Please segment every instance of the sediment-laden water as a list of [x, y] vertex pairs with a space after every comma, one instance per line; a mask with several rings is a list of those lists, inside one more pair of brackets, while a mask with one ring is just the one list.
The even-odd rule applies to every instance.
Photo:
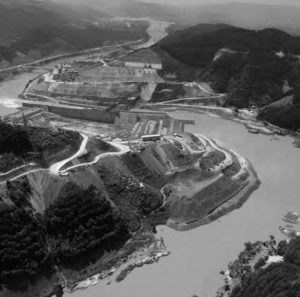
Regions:
[[22, 105], [20, 100], [18, 99], [18, 95], [21, 93], [28, 81], [29, 80], [33, 78], [38, 75], [35, 73], [25, 73], [20, 75], [14, 76], [11, 80], [0, 82], [0, 116], [3, 116], [16, 112], [18, 107]]
[[219, 272], [225, 268], [230, 261], [235, 259], [243, 248], [243, 244], [248, 241], [266, 240], [270, 234], [281, 237], [278, 227], [282, 222], [282, 216], [291, 210], [300, 210], [299, 198], [300, 188], [299, 178], [300, 174], [300, 150], [292, 145], [293, 139], [289, 137], [279, 137], [279, 141], [270, 136], [249, 134], [244, 126], [235, 122], [198, 113], [184, 112], [176, 112], [169, 115], [180, 119], [188, 119], [196, 121], [194, 126], [186, 126], [187, 131], [202, 134], [217, 139], [230, 148], [249, 159], [252, 163], [262, 183], [260, 187], [241, 208], [210, 224], [190, 231], [182, 232], [177, 232], [165, 226], [158, 228], [159, 234], [164, 238], [167, 248], [171, 251], [171, 255], [162, 259], [157, 263], [135, 270], [121, 283], [113, 282], [108, 286], [106, 281], [82, 291], [78, 291], [67, 297], [96, 297], [100, 296], [111, 297], [152, 297], [156, 296], [169, 297], [189, 297], [196, 293], [200, 296], [214, 297], [217, 290], [224, 282]]
[[[241, 208], [210, 224], [190, 231], [182, 232], [177, 232], [165, 226], [158, 228], [158, 234], [164, 238], [167, 248], [171, 251], [171, 255], [162, 259], [157, 263], [136, 269], [121, 283], [112, 282], [109, 286], [106, 281], [85, 290], [65, 295], [69, 297], [96, 297], [100, 296], [113, 297], [189, 297], [196, 293], [200, 296], [214, 297], [217, 290], [224, 283], [219, 271], [225, 268], [230, 261], [235, 259], [243, 247], [244, 242], [260, 240], [265, 240], [271, 234], [280, 237], [279, 226], [282, 222], [282, 218], [289, 210], [300, 210], [300, 184], [299, 180], [300, 172], [300, 150], [292, 145], [293, 139], [289, 137], [279, 137], [279, 140], [274, 140], [272, 136], [257, 135], [248, 133], [244, 126], [235, 122], [202, 114], [185, 111], [170, 113], [171, 116], [180, 119], [195, 120], [195, 125], [186, 127], [186, 131], [203, 134], [208, 137], [218, 139], [227, 147], [237, 152], [251, 161], [262, 183], [260, 187]], [[0, 115], [13, 112], [18, 104], [17, 98], [30, 78], [36, 77], [37, 73], [17, 75], [13, 80], [0, 83]]]

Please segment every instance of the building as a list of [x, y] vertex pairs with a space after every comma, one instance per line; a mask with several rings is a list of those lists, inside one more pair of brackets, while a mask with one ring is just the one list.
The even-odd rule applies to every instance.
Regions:
[[160, 56], [150, 49], [143, 49], [135, 52], [129, 55], [124, 58], [126, 68], [127, 67], [132, 67], [150, 69], [161, 70], [163, 69], [162, 62]]
[[146, 135], [142, 136], [142, 141], [145, 142], [153, 141], [157, 141], [161, 140], [161, 136], [160, 134], [157, 134], [153, 135]]
[[58, 65], [54, 67], [53, 74], [53, 79], [59, 81], [73, 81], [79, 76], [79, 72], [71, 68], [72, 67], [68, 64], [64, 64], [66, 65]]

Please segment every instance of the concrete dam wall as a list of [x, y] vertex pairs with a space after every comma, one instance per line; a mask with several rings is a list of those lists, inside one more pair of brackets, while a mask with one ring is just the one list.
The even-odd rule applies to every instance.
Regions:
[[105, 123], [114, 124], [117, 115], [113, 112], [109, 112], [95, 108], [88, 108], [73, 106], [64, 105], [56, 104], [47, 104], [43, 102], [30, 102], [23, 102], [23, 107], [36, 107], [41, 108], [49, 112], [60, 115], [64, 117], [72, 118], [90, 121], [100, 122]]
[[86, 109], [88, 108], [78, 109], [68, 108], [57, 106], [50, 106], [49, 109], [50, 112], [62, 115], [62, 116], [79, 119], [93, 121], [114, 124], [116, 115], [113, 113], [95, 109]]

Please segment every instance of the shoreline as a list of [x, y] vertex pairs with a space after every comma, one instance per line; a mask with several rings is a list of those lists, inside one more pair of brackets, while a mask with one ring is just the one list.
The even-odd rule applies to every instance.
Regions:
[[[275, 135], [284, 136], [290, 136], [296, 139], [296, 145], [294, 146], [300, 145], [300, 133], [296, 131], [286, 129], [272, 124], [268, 122], [265, 123], [257, 119], [250, 119], [242, 118], [234, 116], [234, 110], [230, 108], [225, 108], [210, 106], [182, 106], [173, 104], [169, 106], [165, 105], [158, 106], [160, 110], [167, 112], [175, 112], [186, 111], [194, 113], [199, 113], [207, 115], [211, 117], [217, 116], [223, 119], [235, 122], [243, 125], [247, 129], [249, 133], [254, 133], [248, 130], [252, 128], [250, 126], [248, 129], [247, 125], [252, 123], [258, 131], [254, 134], [261, 134], [269, 136]], [[259, 127], [267, 128], [271, 132], [264, 133], [262, 130], [260, 131]], [[152, 108], [149, 105], [148, 108]], [[299, 145], [298, 143], [297, 139], [299, 141]]]
[[[163, 257], [167, 257], [170, 253], [167, 249], [162, 238], [158, 238], [153, 234], [148, 231], [142, 231], [141, 235], [142, 237], [148, 234], [150, 242], [146, 240], [141, 246], [134, 247], [130, 250], [126, 251], [126, 244], [130, 246], [134, 243], [135, 238], [130, 239], [118, 252], [125, 252], [120, 258], [115, 260], [109, 268], [105, 269], [93, 268], [99, 272], [91, 272], [92, 267], [85, 269], [90, 271], [84, 276], [80, 277], [75, 280], [69, 280], [64, 287], [64, 293], [71, 294], [78, 290], [84, 290], [101, 282], [106, 281], [108, 286], [112, 282], [122, 282], [134, 269], [157, 262]], [[139, 237], [135, 239], [139, 242]]]
[[[189, 223], [179, 223], [179, 224], [172, 222], [167, 222], [167, 226], [177, 231], [188, 231], [199, 227], [205, 225], [209, 224], [217, 220], [223, 216], [229, 213], [242, 207], [245, 202], [250, 198], [251, 194], [259, 188], [261, 182], [258, 178], [256, 173], [253, 168], [252, 173], [255, 178], [255, 175], [258, 179], [254, 181], [249, 185], [240, 190], [237, 197], [233, 197], [226, 201], [221, 206], [206, 217], [197, 221]], [[232, 205], [224, 205], [227, 203]], [[244, 191], [246, 193], [240, 193]]]
[[188, 231], [196, 228], [210, 223], [217, 220], [221, 217], [229, 213], [234, 210], [241, 208], [245, 202], [249, 199], [252, 193], [258, 189], [261, 184], [261, 182], [252, 164], [246, 159], [235, 152], [229, 149], [220, 146], [216, 140], [210, 140], [213, 142], [220, 148], [235, 155], [235, 156], [240, 162], [241, 158], [247, 161], [246, 167], [241, 164], [241, 168], [239, 172], [234, 176], [232, 178], [238, 179], [238, 176], [246, 170], [249, 174], [248, 183], [243, 186], [236, 191], [237, 192], [232, 193], [228, 199], [218, 206], [211, 212], [205, 217], [188, 223], [178, 223], [171, 219], [168, 220], [166, 225], [171, 228], [177, 231]]

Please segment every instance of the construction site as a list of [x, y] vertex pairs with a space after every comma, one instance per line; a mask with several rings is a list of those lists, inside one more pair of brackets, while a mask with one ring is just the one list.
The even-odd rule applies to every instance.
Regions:
[[[142, 51], [128, 53], [122, 58], [95, 56], [89, 60], [60, 64], [29, 82], [21, 95], [23, 107], [13, 114], [2, 118], [0, 122], [13, 135], [22, 136], [27, 144], [26, 151], [17, 156], [14, 151], [2, 154], [0, 160], [3, 170], [0, 174], [0, 194], [2, 201], [8, 205], [16, 203], [22, 207], [28, 207], [35, 213], [43, 215], [53, 207], [65, 209], [63, 196], [80, 203], [91, 194], [99, 193], [101, 200], [97, 198], [94, 202], [99, 204], [98, 210], [107, 207], [116, 213], [123, 225], [121, 229], [117, 226], [106, 234], [112, 236], [110, 244], [116, 247], [95, 258], [95, 253], [102, 244], [101, 238], [84, 245], [79, 238], [75, 245], [85, 258], [94, 258], [84, 268], [73, 270], [61, 265], [56, 269], [63, 278], [59, 284], [71, 291], [82, 288], [103, 278], [113, 275], [117, 283], [136, 267], [153, 262], [169, 254], [161, 239], [155, 238], [156, 226], [166, 225], [175, 230], [188, 230], [213, 221], [242, 205], [260, 184], [252, 165], [244, 158], [203, 135], [187, 133], [187, 126], [196, 124], [188, 119], [177, 119], [161, 109], [161, 105], [167, 107], [169, 102], [203, 100], [215, 96], [198, 83], [177, 82], [163, 78], [163, 67], [156, 55], [147, 49], [144, 56]], [[69, 212], [71, 222], [81, 217], [93, 219], [94, 203], [84, 205], [83, 216]], [[118, 230], [124, 231], [124, 238], [117, 247], [115, 238], [119, 238]], [[83, 195], [75, 197], [70, 188]], [[85, 227], [89, 231], [91, 220], [87, 220]], [[77, 205], [81, 215], [83, 206]], [[18, 153], [18, 146], [12, 147]], [[72, 254], [66, 250], [66, 257]], [[83, 226], [79, 221], [78, 228]]]
[[27, 108], [37, 108], [62, 117], [108, 124], [120, 123], [119, 119], [123, 119], [122, 112], [140, 108], [147, 104], [152, 105], [171, 102], [178, 103], [183, 103], [203, 102], [201, 104], [216, 103], [216, 98], [196, 83], [177, 82], [175, 74], [166, 72], [160, 55], [150, 48], [145, 48], [136, 50], [123, 46], [106, 52], [102, 52], [55, 65], [50, 71], [29, 82], [20, 96], [23, 100], [23, 106]]

